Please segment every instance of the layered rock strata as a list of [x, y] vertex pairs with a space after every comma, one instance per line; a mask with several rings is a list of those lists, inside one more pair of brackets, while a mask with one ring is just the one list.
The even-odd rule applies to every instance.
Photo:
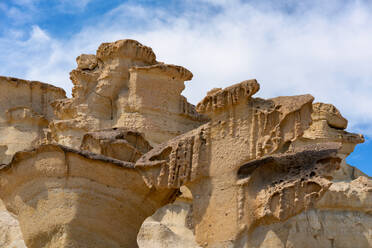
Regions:
[[34, 147], [42, 143], [47, 137], [49, 123], [55, 118], [51, 104], [58, 99], [64, 99], [66, 96], [64, 90], [54, 86], [36, 81], [28, 81], [15, 78], [5, 77], [0, 77], [0, 164], [8, 164], [15, 152]]
[[150, 215], [163, 205], [168, 203], [173, 194], [173, 190], [160, 190], [152, 192], [146, 185], [132, 163], [126, 162], [98, 154], [76, 150], [59, 145], [44, 145], [34, 150], [19, 152], [15, 154], [11, 163], [1, 169], [0, 186], [0, 196], [4, 201], [8, 210], [18, 216], [18, 218], [25, 242], [29, 248], [38, 247], [135, 247], [137, 233], [144, 219]]
[[[312, 96], [308, 95], [289, 97], [281, 97], [265, 100], [251, 97], [259, 88], [258, 82], [251, 80], [223, 89], [214, 90], [197, 106], [197, 110], [210, 116], [210, 122], [153, 149], [136, 162], [136, 167], [141, 169], [150, 188], [178, 188], [184, 184], [191, 190], [193, 197], [193, 219], [197, 243], [207, 247], [216, 247], [220, 245], [227, 245], [241, 236], [246, 232], [250, 233], [256, 226], [275, 221], [282, 221], [299, 213], [319, 199], [332, 183], [322, 175], [338, 168], [341, 159], [336, 157], [337, 149], [321, 149], [317, 146], [313, 149], [292, 154], [285, 154], [291, 144], [297, 140], [311, 124]], [[266, 157], [276, 153], [283, 154], [283, 158]], [[254, 171], [258, 171], [256, 176], [249, 175]], [[286, 203], [282, 203], [283, 197], [288, 198]], [[258, 175], [267, 175], [266, 180]]]
[[0, 77], [0, 106], [2, 110], [0, 132], [0, 199], [1, 247], [142, 247], [209, 247], [260, 248], [269, 247], [372, 247], [371, 225], [372, 221], [372, 185], [369, 177], [346, 163], [345, 159], [357, 144], [364, 142], [363, 136], [346, 132], [347, 121], [332, 104], [314, 103], [311, 95], [280, 97], [268, 99], [254, 98], [260, 87], [256, 80], [248, 80], [223, 89], [212, 89], [196, 107], [181, 95], [185, 82], [192, 79], [193, 74], [184, 67], [158, 62], [152, 49], [132, 39], [101, 44], [95, 55], [82, 55], [77, 58], [77, 68], [70, 73], [74, 86], [71, 98], [66, 98], [63, 90], [45, 83]]
[[196, 112], [194, 106], [188, 102], [181, 94], [184, 88], [184, 81], [191, 80], [193, 76], [191, 72], [180, 66], [164, 64], [156, 61], [156, 57], [152, 49], [133, 40], [122, 40], [111, 43], [103, 43], [98, 49], [96, 55], [82, 55], [77, 58], [78, 67], [69, 74], [74, 85], [72, 92], [73, 98], [58, 101], [53, 104], [57, 117], [51, 125], [53, 141], [79, 149], [84, 133], [111, 128], [126, 128], [140, 131], [153, 146], [197, 127], [206, 121], [206, 118]]
[[[241, 167], [238, 172], [237, 182], [242, 188], [239, 193], [238, 200], [238, 214], [243, 232], [227, 241], [220, 241], [216, 243], [204, 242], [198, 242], [205, 247], [306, 247], [368, 247], [372, 245], [371, 226], [372, 191], [370, 178], [345, 162], [345, 158], [352, 152], [356, 144], [364, 142], [363, 136], [346, 132], [347, 121], [332, 104], [315, 103], [312, 107], [311, 124], [300, 136], [285, 145], [288, 152], [303, 151], [309, 152], [312, 146], [321, 147], [332, 142], [332, 146], [339, 147], [334, 151], [333, 158], [319, 160], [322, 165], [326, 162], [333, 165], [333, 170], [328, 170], [322, 179], [319, 178], [318, 165], [308, 166], [304, 161], [304, 156], [300, 156], [295, 159], [288, 159], [294, 162], [295, 167], [279, 165], [277, 155], [255, 159]], [[224, 103], [222, 101], [214, 106], [208, 102], [218, 103], [219, 102], [208, 96], [201, 103], [202, 109], [216, 109]], [[200, 201], [194, 197], [193, 202], [183, 207], [189, 211], [181, 216], [198, 215], [194, 212], [195, 202]], [[165, 234], [164, 227], [161, 232], [165, 240], [163, 244], [174, 241], [173, 230], [168, 230], [169, 237]], [[187, 218], [181, 220], [174, 218], [173, 222], [168, 219], [167, 226], [186, 224]], [[206, 236], [216, 223], [214, 218], [207, 217], [212, 220], [209, 228], [202, 229], [201, 234]], [[139, 237], [142, 247], [150, 247], [143, 241], [147, 237], [143, 234]], [[183, 225], [184, 230], [193, 230], [198, 238], [197, 228]], [[152, 223], [150, 218], [143, 225], [141, 233], [146, 231], [147, 225]], [[260, 188], [263, 183], [256, 180], [264, 180], [271, 184], [266, 187]], [[222, 93], [221, 89], [215, 89], [210, 94], [217, 95]], [[228, 230], [223, 224], [214, 228], [224, 231]], [[163, 211], [168, 211], [172, 209], [173, 205], [162, 207]], [[295, 173], [292, 169], [301, 171], [303, 177]], [[289, 157], [283, 154], [283, 148], [279, 153], [281, 157]], [[268, 168], [274, 169], [273, 173], [269, 172]], [[153, 233], [153, 239], [157, 240], [157, 236]], [[147, 163], [151, 166], [158, 166], [153, 163]], [[180, 167], [177, 171], [186, 171]], [[153, 153], [151, 150], [145, 157]], [[310, 153], [310, 157], [314, 158], [314, 154]], [[253, 171], [258, 174], [252, 176]], [[218, 215], [216, 210], [213, 215]], [[264, 179], [259, 175], [265, 175]], [[253, 187], [254, 191], [249, 193]], [[177, 247], [188, 247], [180, 245]], [[279, 161], [284, 159], [279, 157]]]

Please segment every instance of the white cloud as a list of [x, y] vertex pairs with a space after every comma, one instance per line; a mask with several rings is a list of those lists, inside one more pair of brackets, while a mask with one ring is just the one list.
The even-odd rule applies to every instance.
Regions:
[[31, 45], [35, 43], [42, 43], [50, 41], [50, 38], [45, 31], [42, 30], [39, 26], [35, 25], [33, 27], [32, 25], [32, 30], [30, 34], [30, 37], [28, 41]]
[[[197, 9], [189, 7], [196, 1], [189, 0], [184, 9], [177, 11], [131, 4], [124, 4], [111, 11], [104, 16], [98, 17], [93, 25], [84, 27], [82, 31], [67, 40], [56, 40], [41, 29], [34, 28], [30, 39], [23, 43], [14, 38], [0, 39], [0, 49], [15, 50], [0, 56], [3, 65], [8, 57], [18, 62], [0, 67], [0, 74], [8, 74], [56, 83], [70, 91], [71, 85], [68, 73], [75, 65], [74, 58], [81, 53], [93, 53], [100, 43], [125, 38], [133, 38], [153, 48], [160, 61], [182, 65], [191, 70], [195, 76], [192, 82], [186, 82], [187, 87], [184, 93], [193, 103], [197, 103], [213, 87], [223, 87], [250, 78], [257, 78], [261, 85], [261, 90], [258, 95], [265, 97], [310, 93], [314, 95], [317, 101], [330, 102], [337, 106], [350, 121], [351, 129], [372, 135], [372, 38], [372, 18], [371, 5], [363, 1], [322, 1], [314, 0], [315, 4], [304, 1], [292, 8], [285, 5], [244, 3], [238, 1], [204, 0], [205, 5]], [[219, 8], [210, 10], [210, 4]]]
[[[41, 4], [48, 4], [51, 8], [53, 6], [57, 7], [52, 12], [59, 12], [70, 13], [83, 12], [86, 6], [94, 0], [52, 0], [54, 1], [46, 0], [12, 0], [8, 3], [12, 8], [12, 12], [16, 11], [23, 15], [28, 14], [29, 17], [36, 14], [40, 14], [40, 9], [37, 7]], [[12, 14], [13, 17], [17, 17], [18, 15]], [[8, 12], [9, 16], [9, 10]]]
[[11, 19], [12, 21], [11, 25], [18, 24], [23, 24], [31, 20], [32, 20], [32, 12], [29, 8], [29, 12], [28, 13], [24, 11], [17, 6], [12, 5], [14, 6], [9, 5], [9, 6], [4, 3], [0, 3], [0, 12], [2, 16], [2, 18], [5, 18], [6, 17]]
[[79, 12], [83, 11], [86, 7], [92, 0], [59, 0], [58, 3], [60, 10], [62, 10], [64, 12], [70, 13]]

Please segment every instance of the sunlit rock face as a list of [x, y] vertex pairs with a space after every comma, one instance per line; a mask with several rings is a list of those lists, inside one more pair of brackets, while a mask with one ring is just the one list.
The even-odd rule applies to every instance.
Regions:
[[193, 74], [184, 67], [158, 62], [152, 49], [133, 40], [120, 40], [112, 43], [103, 43], [94, 55], [83, 54], [76, 59], [77, 67], [70, 74], [74, 86], [71, 98], [67, 98], [62, 89], [43, 83], [4, 77], [0, 77], [0, 124], [0, 230], [0, 247], [103, 247], [134, 247], [149, 248], [178, 247], [197, 248], [332, 247], [372, 247], [372, 183], [369, 177], [345, 162], [345, 158], [351, 153], [356, 145], [364, 141], [363, 135], [346, 133], [347, 121], [332, 104], [314, 103], [311, 95], [290, 96], [264, 99], [254, 97], [261, 87], [256, 80], [247, 80], [223, 89], [212, 89], [195, 108], [181, 93], [185, 87], [184, 82], [192, 79]]
[[50, 104], [58, 99], [66, 98], [64, 90], [54, 86], [35, 81], [28, 81], [19, 79], [0, 76], [0, 164], [8, 164], [15, 152], [19, 151], [37, 146], [45, 140], [48, 132], [48, 125], [54, 118], [53, 110]]
[[137, 238], [139, 247], [155, 247], [160, 248], [177, 247], [202, 248], [196, 242], [192, 229], [191, 216], [191, 204], [180, 202], [168, 205], [157, 210], [155, 214], [147, 218], [143, 224]]
[[98, 49], [96, 55], [89, 55], [83, 54], [77, 58], [78, 67], [69, 74], [74, 85], [72, 92], [73, 98], [60, 100], [53, 104], [57, 117], [51, 126], [53, 140], [63, 145], [79, 148], [83, 137], [86, 132], [112, 128], [127, 128], [141, 132], [151, 145], [158, 144], [197, 127], [206, 121], [206, 118], [196, 112], [194, 106], [188, 102], [181, 94], [184, 88], [184, 81], [191, 80], [193, 76], [191, 72], [180, 66], [166, 64], [156, 61], [156, 56], [150, 47], [145, 46], [134, 40], [122, 40], [111, 43], [102, 43]]
[[143, 221], [157, 209], [169, 201], [173, 194], [171, 190], [165, 190], [153, 192], [146, 185], [141, 176], [131, 163], [89, 152], [76, 150], [58, 145], [49, 144], [41, 146], [33, 150], [16, 153], [11, 164], [2, 169], [0, 182], [1, 190], [0, 195], [9, 211], [15, 214], [18, 218], [25, 242], [30, 247], [135, 247], [137, 233]]
[[359, 134], [350, 133], [344, 130], [347, 128], [347, 121], [341, 114], [337, 108], [331, 104], [319, 103], [313, 103], [312, 124], [305, 132], [301, 138], [295, 142], [295, 145], [300, 147], [305, 145], [332, 142], [340, 144], [340, 148], [338, 152], [338, 155], [342, 160], [340, 169], [335, 171], [332, 176], [334, 181], [346, 181], [353, 180], [361, 176], [366, 176], [363, 172], [352, 166], [346, 164], [346, 157], [352, 153], [356, 145], [364, 142], [364, 137]]
[[18, 220], [11, 214], [7, 211], [6, 210], [1, 200], [0, 201], [0, 247], [11, 248], [26, 248], [21, 231], [20, 229]]

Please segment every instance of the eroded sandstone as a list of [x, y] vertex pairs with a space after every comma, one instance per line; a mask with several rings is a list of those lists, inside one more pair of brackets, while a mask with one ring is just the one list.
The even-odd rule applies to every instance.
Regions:
[[77, 58], [78, 67], [69, 74], [74, 85], [72, 92], [73, 98], [60, 100], [53, 104], [57, 117], [51, 125], [52, 137], [55, 142], [76, 148], [80, 147], [83, 136], [87, 132], [95, 131], [112, 128], [125, 128], [140, 131], [153, 146], [197, 127], [207, 119], [196, 112], [194, 106], [188, 102], [181, 94], [184, 88], [184, 81], [192, 80], [192, 73], [185, 68], [180, 66], [164, 64], [156, 61], [156, 57], [152, 49], [133, 40], [121, 40], [116, 42], [102, 44], [98, 49], [96, 55], [82, 55]]
[[180, 202], [168, 205], [160, 209], [153, 215], [145, 220], [138, 235], [138, 243], [139, 247], [154, 247], [161, 248], [176, 247], [201, 248], [196, 242], [192, 229], [192, 220], [190, 215], [191, 211], [191, 204]]
[[36, 146], [43, 142], [47, 135], [49, 123], [55, 118], [52, 108], [50, 104], [58, 99], [62, 99], [66, 97], [64, 90], [51, 85], [35, 81], [28, 81], [15, 78], [5, 77], [0, 77], [0, 164], [5, 164], [9, 163], [15, 153], [24, 149], [28, 149]]
[[254, 97], [261, 87], [256, 80], [247, 80], [223, 89], [212, 89], [196, 107], [188, 102], [181, 94], [185, 87], [184, 82], [192, 79], [192, 73], [184, 67], [158, 62], [152, 49], [133, 40], [120, 40], [112, 43], [103, 43], [94, 54], [82, 54], [76, 59], [78, 67], [69, 74], [73, 83], [72, 98], [66, 98], [64, 90], [44, 83], [0, 77], [0, 107], [2, 111], [0, 115], [0, 197], [4, 204], [0, 206], [1, 247], [139, 247], [143, 248], [164, 247], [235, 247], [255, 248], [274, 247], [371, 247], [372, 184], [369, 177], [344, 161], [357, 144], [364, 142], [364, 136], [347, 132], [347, 121], [333, 104], [313, 103], [314, 96], [302, 95], [263, 99]]
[[1, 200], [0, 201], [0, 247], [11, 248], [26, 248], [17, 218], [7, 211], [6, 210]]
[[0, 197], [4, 200], [8, 210], [18, 216], [23, 236], [28, 247], [135, 247], [137, 233], [142, 222], [157, 209], [169, 201], [173, 194], [172, 190], [166, 190], [153, 192], [146, 185], [132, 163], [85, 151], [79, 151], [59, 145], [41, 145], [33, 150], [16, 153], [11, 163], [1, 170], [0, 186], [1, 190]]

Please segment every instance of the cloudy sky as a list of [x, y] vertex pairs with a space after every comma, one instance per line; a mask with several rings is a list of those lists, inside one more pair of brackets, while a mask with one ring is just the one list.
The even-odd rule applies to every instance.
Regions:
[[372, 157], [372, 1], [368, 0], [249, 0], [198, 0], [170, 1], [140, 0], [134, 1], [98, 0], [0, 0], [0, 75], [4, 75], [47, 82], [62, 87], [70, 94], [72, 85], [69, 79], [69, 72], [76, 66], [75, 59], [80, 53], [94, 53], [100, 43], [130, 38], [152, 47], [159, 61], [185, 66], [195, 74], [193, 80], [188, 82], [184, 94], [194, 105], [203, 98], [208, 90], [215, 87], [225, 87], [246, 79], [256, 78], [262, 86], [258, 96], [265, 97], [311, 93], [318, 101], [333, 103], [349, 121], [349, 131], [363, 133], [366, 137], [366, 143], [358, 147], [348, 161], [372, 176], [372, 163], [367, 159]]

